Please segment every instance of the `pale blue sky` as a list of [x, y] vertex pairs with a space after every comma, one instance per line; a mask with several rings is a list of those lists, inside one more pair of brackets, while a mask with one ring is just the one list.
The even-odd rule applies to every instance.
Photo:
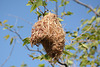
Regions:
[[[20, 29], [19, 33], [22, 37], [23, 39], [27, 37], [30, 37], [31, 35], [31, 31], [32, 25], [31, 25], [20, 19], [19, 18], [17, 19], [14, 17], [8, 15], [12, 15], [20, 17], [26, 20], [27, 21], [32, 22], [33, 24], [37, 21], [36, 17], [37, 19], [36, 13], [35, 15], [32, 11], [32, 13], [30, 13], [30, 8], [31, 8], [30, 6], [26, 6], [26, 5], [28, 1], [29, 0], [0, 0], [0, 21], [8, 20], [8, 22], [6, 23], [14, 25], [19, 26], [23, 25], [25, 27], [22, 29]], [[80, 20], [83, 19], [89, 19], [95, 14], [93, 13], [87, 14], [88, 9], [76, 3], [72, 0], [70, 0], [70, 2], [66, 7], [66, 11], [70, 11], [74, 13], [74, 14], [70, 16], [66, 16], [66, 17], [62, 23], [63, 24], [65, 29], [72, 31], [76, 30], [78, 26], [79, 27], [81, 25]], [[15, 45], [13, 52], [10, 58], [4, 66], [5, 67], [9, 67], [13, 65], [17, 66], [15, 67], [20, 67], [20, 66], [23, 62], [27, 64], [28, 66], [29, 67], [38, 67], [38, 64], [45, 63], [46, 63], [46, 67], [50, 64], [49, 63], [44, 61], [40, 62], [42, 61], [36, 60], [32, 60], [32, 58], [31, 58], [27, 55], [33, 53], [29, 51], [22, 46], [22, 44], [20, 44], [17, 42]], [[0, 26], [0, 66], [3, 63], [8, 56], [10, 52], [13, 45], [10, 46], [9, 43], [10, 38], [7, 40], [6, 41], [3, 37], [8, 34], [10, 34], [12, 36], [16, 36], [16, 35], [12, 33], [7, 30], [3, 30], [2, 26], [1, 28]], [[79, 0], [93, 7], [94, 9], [98, 4], [100, 7], [100, 0]], [[55, 3], [48, 3], [48, 9], [54, 9]], [[59, 13], [64, 9], [60, 8], [59, 8], [59, 12], [57, 13]], [[28, 46], [32, 49], [36, 49], [35, 48], [31, 48], [30, 45]], [[22, 41], [18, 39], [17, 41], [18, 41]], [[80, 66], [75, 66], [78, 67]]]

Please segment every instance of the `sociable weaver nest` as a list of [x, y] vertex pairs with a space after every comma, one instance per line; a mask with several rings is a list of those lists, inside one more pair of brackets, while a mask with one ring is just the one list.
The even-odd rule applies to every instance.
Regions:
[[61, 55], [65, 44], [65, 33], [60, 22], [59, 23], [59, 18], [58, 20], [57, 15], [54, 14], [49, 12], [48, 14], [43, 17], [44, 18], [34, 24], [34, 30], [32, 27], [31, 41], [30, 40], [31, 44], [32, 48], [33, 46], [33, 44], [37, 46], [40, 44], [42, 44], [47, 54], [48, 55], [53, 58], [60, 58]]

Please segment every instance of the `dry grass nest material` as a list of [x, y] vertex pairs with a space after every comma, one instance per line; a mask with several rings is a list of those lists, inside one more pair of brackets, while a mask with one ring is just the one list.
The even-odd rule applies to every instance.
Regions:
[[31, 41], [31, 45], [33, 48], [33, 44], [39, 46], [39, 44], [42, 44], [47, 54], [48, 55], [53, 58], [60, 58], [61, 55], [65, 44], [65, 33], [60, 22], [59, 23], [59, 19], [56, 17], [58, 16], [52, 13], [49, 13], [43, 17], [44, 18], [34, 24], [34, 30], [32, 27]]

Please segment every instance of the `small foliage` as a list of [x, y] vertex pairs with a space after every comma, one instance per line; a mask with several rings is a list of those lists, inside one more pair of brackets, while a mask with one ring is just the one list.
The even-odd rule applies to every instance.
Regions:
[[38, 67], [45, 67], [45, 64], [39, 64]]
[[4, 20], [3, 23], [9, 22], [8, 21], [8, 20]]
[[7, 40], [10, 36], [11, 35], [7, 35], [3, 37], [6, 39]]
[[30, 38], [28, 37], [24, 39], [23, 38], [23, 43], [24, 41], [23, 46], [30, 43]]
[[13, 42], [13, 36], [10, 41], [10, 46]]

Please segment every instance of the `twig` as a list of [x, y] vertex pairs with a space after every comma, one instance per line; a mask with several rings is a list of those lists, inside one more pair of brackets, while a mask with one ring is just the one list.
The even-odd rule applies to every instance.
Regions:
[[69, 41], [66, 39], [65, 41], [70, 45]]
[[8, 16], [10, 16], [21, 19], [22, 20], [31, 25], [32, 25], [34, 24], [20, 17], [13, 15], [9, 14]]
[[38, 10], [43, 14], [44, 14], [39, 7], [36, 9], [40, 9]]
[[64, 67], [68, 67], [68, 65], [64, 63], [60, 62], [57, 58], [57, 62], [60, 64], [66, 66]]
[[84, 34], [91, 29], [92, 25], [91, 24], [90, 28], [85, 31], [77, 37], [73, 40], [75, 40], [80, 37]]
[[88, 8], [94, 12], [96, 14], [94, 15], [100, 16], [94, 9], [86, 4], [83, 3], [78, 0], [74, 0], [75, 2]]
[[3, 63], [3, 65], [2, 63], [0, 67], [3, 67], [4, 65], [8, 60], [11, 56], [14, 48], [15, 46], [16, 39], [15, 38], [14, 44], [12, 48], [8, 57], [7, 58]]
[[[9, 28], [8, 29], [8, 30], [16, 34], [23, 43], [23, 40], [19, 33]], [[28, 49], [26, 50], [32, 51], [36, 51], [42, 54], [43, 56], [43, 53], [39, 50], [34, 50], [30, 49], [27, 45], [24, 46]], [[5, 27], [4, 24], [3, 26]]]
[[56, 14], [58, 17], [58, 2], [56, 2]]
[[[66, 7], [66, 5], [64, 5], [63, 12], [64, 14]], [[66, 15], [61, 15], [61, 19], [64, 19], [62, 18]]]

